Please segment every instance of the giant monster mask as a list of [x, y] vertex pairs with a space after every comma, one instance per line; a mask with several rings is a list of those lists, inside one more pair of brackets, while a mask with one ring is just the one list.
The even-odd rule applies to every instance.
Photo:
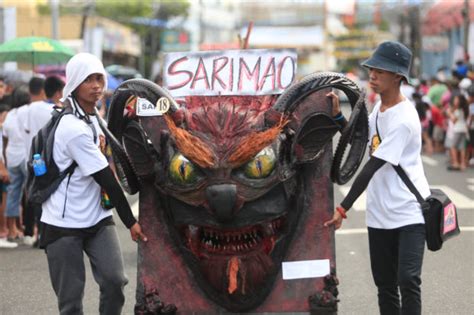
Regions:
[[[167, 281], [167, 285], [175, 285], [179, 292], [197, 290], [219, 309], [236, 312], [254, 310], [265, 300], [275, 286], [275, 281], [294, 238], [305, 237], [301, 227], [322, 219], [308, 213], [308, 203], [317, 203], [327, 190], [308, 185], [308, 175], [316, 169], [329, 169], [322, 164], [330, 162], [331, 140], [340, 128], [330, 115], [330, 105], [325, 95], [329, 88], [337, 88], [346, 93], [352, 105], [352, 115], [342, 134], [331, 168], [331, 178], [339, 184], [347, 182], [355, 172], [364, 154], [367, 137], [367, 113], [361, 93], [356, 85], [344, 76], [333, 73], [316, 73], [291, 86], [281, 96], [243, 96], [187, 97], [178, 104], [166, 90], [146, 80], [136, 79], [124, 82], [114, 94], [109, 116], [108, 126], [116, 140], [111, 143], [116, 167], [123, 187], [130, 193], [140, 192], [140, 220], [150, 241], [139, 248], [139, 280], [137, 292], [137, 313], [147, 314], [173, 312], [173, 307], [166, 308], [161, 302], [154, 306], [147, 297], [158, 294], [154, 281]], [[169, 110], [162, 116], [137, 116], [137, 106], [156, 104], [169, 105]], [[161, 255], [169, 255], [168, 271], [161, 270], [163, 262], [153, 266], [148, 262]], [[176, 305], [180, 309], [179, 301], [187, 297], [176, 297], [175, 301], [163, 301]], [[153, 239], [159, 239], [162, 245], [154, 245]], [[348, 143], [351, 151], [344, 154]], [[190, 279], [181, 282], [180, 277]]]

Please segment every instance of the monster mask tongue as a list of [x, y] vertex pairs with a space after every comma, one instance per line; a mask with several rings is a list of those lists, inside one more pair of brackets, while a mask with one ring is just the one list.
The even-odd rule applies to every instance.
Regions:
[[240, 259], [235, 256], [229, 260], [227, 268], [228, 284], [228, 290], [229, 294], [233, 294], [237, 289], [238, 285], [237, 283], [238, 279], [237, 278], [239, 270], [240, 260]]

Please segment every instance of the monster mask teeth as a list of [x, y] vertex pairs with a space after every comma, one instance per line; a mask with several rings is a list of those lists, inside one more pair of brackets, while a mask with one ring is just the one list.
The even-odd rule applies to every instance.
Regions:
[[186, 230], [185, 232], [187, 240], [188, 245], [192, 252], [196, 255], [199, 253], [200, 249], [200, 230], [202, 230], [198, 227], [193, 225], [189, 225]]
[[189, 225], [184, 228], [187, 246], [195, 256], [200, 258], [209, 259], [211, 255], [217, 255], [221, 256], [236, 255], [240, 256], [252, 251], [258, 250], [262, 250], [267, 254], [272, 252], [281, 230], [283, 228], [282, 223], [283, 218], [279, 218], [272, 221], [244, 228], [240, 230], [225, 230], [212, 227], [202, 227], [193, 225]]

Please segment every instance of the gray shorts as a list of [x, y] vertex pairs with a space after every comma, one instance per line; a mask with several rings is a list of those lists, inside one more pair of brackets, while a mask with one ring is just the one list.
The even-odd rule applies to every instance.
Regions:
[[444, 132], [443, 128], [440, 127], [435, 125], [433, 128], [433, 132], [432, 137], [434, 141], [442, 142], [444, 138]]
[[451, 144], [451, 148], [454, 148], [458, 150], [464, 150], [466, 147], [466, 138], [467, 140], [466, 133], [464, 132], [455, 132], [453, 136]]

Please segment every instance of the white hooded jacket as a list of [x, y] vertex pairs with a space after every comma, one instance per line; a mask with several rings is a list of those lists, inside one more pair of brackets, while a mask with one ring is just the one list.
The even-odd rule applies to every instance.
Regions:
[[[63, 90], [63, 97], [60, 102], [64, 102], [68, 97], [71, 97], [72, 92], [89, 76], [95, 73], [99, 73], [103, 75], [105, 83], [104, 87], [104, 91], [107, 90], [107, 75], [102, 63], [100, 59], [93, 55], [89, 53], [79, 53], [72, 57], [68, 62], [66, 68], [66, 84]], [[80, 110], [79, 108], [75, 108], [75, 110]], [[84, 115], [84, 113], [82, 112], [79, 114]]]

